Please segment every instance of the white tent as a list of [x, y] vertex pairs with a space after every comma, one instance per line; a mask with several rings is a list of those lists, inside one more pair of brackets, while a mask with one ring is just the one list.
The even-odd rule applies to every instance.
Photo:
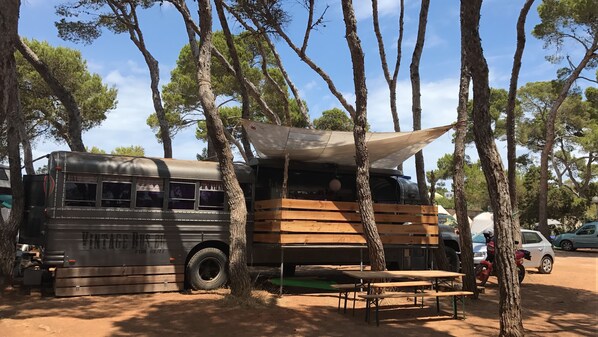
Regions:
[[440, 214], [452, 215], [441, 205], [437, 205], [439, 215]]
[[477, 216], [473, 218], [471, 226], [471, 233], [474, 234], [480, 233], [487, 229], [493, 229], [494, 224], [493, 219], [493, 213], [491, 212], [484, 212], [477, 215]]
[[[346, 166], [355, 166], [355, 148], [353, 132], [330, 131], [296, 128], [262, 123], [246, 120], [241, 120], [253, 146], [262, 158], [284, 158], [288, 153], [290, 160], [323, 163], [333, 163]], [[366, 137], [370, 166], [376, 168], [394, 168], [453, 127], [452, 125], [438, 127], [410, 132], [367, 132]]]

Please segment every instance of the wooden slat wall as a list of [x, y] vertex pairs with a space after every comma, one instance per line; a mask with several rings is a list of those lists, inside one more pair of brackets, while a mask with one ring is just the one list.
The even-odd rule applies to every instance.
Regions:
[[56, 296], [75, 296], [153, 292], [171, 291], [184, 290], [184, 265], [165, 265], [163, 266], [130, 266], [108, 267], [91, 267], [57, 268], [54, 288]]
[[[290, 199], [275, 199], [256, 202], [256, 206], [253, 241], [265, 243], [296, 244], [365, 244], [365, 239], [357, 203], [351, 202], [318, 201]], [[436, 206], [418, 205], [374, 204], [375, 219], [382, 242], [386, 244], [427, 245], [438, 245], [438, 222]]]

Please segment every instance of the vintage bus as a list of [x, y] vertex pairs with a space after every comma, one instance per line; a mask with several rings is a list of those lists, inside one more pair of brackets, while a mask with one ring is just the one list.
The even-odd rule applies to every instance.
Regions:
[[[24, 224], [20, 231], [20, 242], [42, 246], [41, 258], [44, 267], [55, 271], [55, 294], [66, 296], [91, 294], [175, 290], [185, 287], [195, 289], [215, 289], [228, 281], [226, 267], [229, 247], [229, 212], [218, 163], [143, 157], [133, 157], [59, 151], [48, 154], [48, 174], [24, 176], [26, 194]], [[367, 260], [363, 235], [358, 233], [359, 215], [356, 210], [355, 168], [326, 164], [314, 164], [291, 161], [288, 168], [288, 196], [281, 200], [284, 160], [259, 160], [235, 165], [236, 174], [244, 192], [248, 210], [247, 235], [249, 265], [284, 265], [286, 272], [293, 273], [295, 265], [326, 264], [358, 264]], [[318, 207], [335, 208], [318, 214], [314, 221], [324, 216], [341, 216], [338, 228], [349, 224], [349, 233], [314, 237], [305, 235], [293, 236], [304, 241], [292, 241], [281, 235], [285, 221], [269, 220], [268, 216], [296, 216], [299, 202], [317, 202]], [[425, 246], [437, 243], [437, 218], [430, 217], [428, 226], [413, 227], [415, 232], [405, 232], [407, 241], [388, 239], [389, 244], [385, 246], [387, 259], [398, 268], [423, 268], [428, 262]], [[394, 170], [372, 169], [370, 180], [374, 202], [382, 204], [419, 205], [417, 186]], [[401, 224], [411, 224], [422, 212], [418, 207], [415, 216], [402, 215]], [[273, 199], [279, 207], [291, 207], [295, 212], [285, 213], [273, 207]], [[385, 213], [387, 218], [399, 213], [395, 208]], [[315, 215], [313, 210], [303, 214]], [[436, 220], [436, 233], [432, 230]]]

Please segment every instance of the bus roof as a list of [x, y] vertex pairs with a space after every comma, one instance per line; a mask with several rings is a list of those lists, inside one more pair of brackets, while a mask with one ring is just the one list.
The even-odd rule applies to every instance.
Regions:
[[[162, 178], [189, 179], [197, 179], [218, 181], [222, 179], [218, 162], [214, 162], [144, 157], [96, 154], [81, 152], [57, 151], [49, 154], [49, 167], [51, 171], [60, 167], [61, 171], [69, 173], [92, 174], [136, 176]], [[239, 180], [243, 182], [251, 181], [252, 170], [248, 165], [235, 163], [235, 169]]]

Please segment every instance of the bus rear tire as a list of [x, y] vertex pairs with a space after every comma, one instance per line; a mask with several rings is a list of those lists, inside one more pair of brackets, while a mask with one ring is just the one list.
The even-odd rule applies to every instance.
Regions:
[[193, 255], [187, 264], [186, 273], [187, 281], [193, 290], [211, 290], [219, 288], [225, 284], [228, 280], [227, 266], [228, 260], [226, 254], [217, 248], [208, 247], [200, 250]]

